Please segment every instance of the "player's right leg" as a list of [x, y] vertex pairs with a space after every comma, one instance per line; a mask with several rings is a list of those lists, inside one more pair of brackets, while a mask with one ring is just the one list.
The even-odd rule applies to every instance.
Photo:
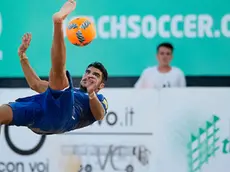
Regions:
[[71, 13], [75, 8], [77, 3], [73, 0], [68, 0], [62, 7], [59, 12], [55, 13], [53, 16], [54, 32], [52, 46], [51, 51], [51, 55], [52, 65], [49, 78], [49, 86], [54, 90], [62, 90], [67, 87], [69, 86], [68, 80], [66, 75], [66, 71], [65, 67], [66, 63], [66, 49], [64, 41], [64, 37], [62, 24], [67, 15]]
[[[38, 98], [37, 96], [36, 102], [33, 96], [29, 97], [26, 97], [21, 99], [17, 99], [16, 102], [11, 102], [7, 104], [3, 105], [0, 106], [0, 124], [10, 125], [21, 126], [26, 126], [28, 127], [32, 125], [37, 122], [38, 119], [42, 116], [43, 116], [43, 109], [41, 105], [41, 101], [40, 103]], [[37, 101], [38, 99], [38, 103]]]
[[13, 112], [10, 106], [6, 105], [1, 105], [0, 108], [0, 127], [2, 123], [3, 124], [10, 124], [12, 122], [13, 118]]

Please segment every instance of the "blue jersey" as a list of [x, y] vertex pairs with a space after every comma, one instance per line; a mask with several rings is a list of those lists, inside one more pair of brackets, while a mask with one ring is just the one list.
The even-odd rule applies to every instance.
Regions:
[[[79, 89], [74, 89], [74, 113], [73, 118], [77, 119], [78, 122], [77, 123], [73, 122], [74, 124], [74, 129], [82, 128], [86, 126], [90, 125], [96, 121], [90, 109], [89, 101], [89, 97], [88, 94], [83, 91]], [[97, 96], [101, 103], [105, 111], [105, 115], [107, 112], [107, 105], [108, 107], [107, 101], [102, 94], [98, 94]]]
[[[87, 93], [80, 89], [73, 88], [71, 76], [67, 70], [67, 75], [69, 82], [69, 88], [61, 91], [51, 90], [53, 89], [49, 88], [43, 93], [36, 95], [28, 97], [18, 99], [14, 102], [9, 103], [9, 105], [12, 109], [13, 113], [13, 119], [11, 125], [22, 126], [26, 126], [38, 134], [53, 134], [62, 133], [76, 129], [82, 128], [93, 124], [96, 120], [93, 115], [90, 108], [89, 101], [89, 97]], [[105, 115], [107, 113], [108, 105], [106, 98], [101, 94], [96, 94], [103, 107], [105, 111]]]

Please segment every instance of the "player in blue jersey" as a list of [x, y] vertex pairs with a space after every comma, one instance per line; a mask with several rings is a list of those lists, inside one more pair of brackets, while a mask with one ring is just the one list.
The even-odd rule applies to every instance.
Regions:
[[59, 12], [58, 12], [53, 15], [54, 28], [53, 43], [52, 41], [51, 56], [52, 65], [48, 81], [41, 80], [36, 74], [30, 66], [29, 62], [25, 53], [30, 44], [31, 34], [25, 34], [21, 45], [18, 52], [20, 57], [20, 61], [27, 81], [30, 87], [40, 94], [35, 95], [23, 98], [19, 98], [15, 102], [11, 102], [5, 105], [0, 106], [0, 124], [19, 126], [23, 126], [27, 127], [38, 134], [55, 134], [67, 132], [76, 129], [88, 126], [95, 122], [95, 121], [102, 120], [107, 111], [108, 106], [107, 101], [98, 91], [104, 88], [104, 83], [107, 79], [108, 75], [106, 70], [102, 64], [98, 62], [93, 63], [88, 66], [80, 82], [80, 89], [73, 88], [72, 80], [70, 74], [66, 69], [66, 52], [62, 27], [62, 22], [68, 14], [69, 14], [76, 8], [76, 2], [72, 0], [68, 0], [62, 7]]

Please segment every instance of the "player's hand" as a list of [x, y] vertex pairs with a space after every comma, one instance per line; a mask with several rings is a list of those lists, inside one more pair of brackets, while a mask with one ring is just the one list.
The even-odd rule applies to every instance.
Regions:
[[18, 54], [20, 57], [25, 53], [29, 46], [32, 38], [32, 35], [29, 33], [25, 33], [27, 34], [24, 34], [22, 38], [22, 42], [18, 50]]
[[90, 94], [94, 92], [97, 86], [97, 78], [94, 76], [90, 76], [87, 81], [86, 87], [87, 89], [88, 94]]

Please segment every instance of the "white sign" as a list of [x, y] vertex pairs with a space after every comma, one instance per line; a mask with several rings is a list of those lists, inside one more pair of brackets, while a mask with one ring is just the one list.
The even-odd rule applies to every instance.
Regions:
[[[118, 171], [131, 172], [167, 172], [171, 171], [180, 172], [224, 172], [229, 170], [230, 152], [230, 89], [204, 88], [180, 89], [166, 88], [159, 91], [153, 90], [123, 89], [106, 89], [102, 92], [108, 100], [109, 106], [107, 117], [100, 123], [96, 123], [91, 126], [64, 134], [45, 137], [38, 136], [26, 128], [20, 127], [16, 127], [4, 128], [1, 135], [0, 164], [0, 172], [77, 172], [78, 170], [88, 172], [114, 172]], [[34, 92], [28, 89], [18, 89], [16, 90], [6, 89], [0, 91], [0, 103], [6, 103], [20, 97], [35, 94]]]
[[[151, 91], [143, 91], [109, 89], [102, 91], [109, 103], [108, 113], [105, 119], [100, 123], [96, 123], [91, 126], [65, 134], [49, 136], [44, 138], [34, 134], [25, 127], [6, 127], [3, 131], [0, 154], [0, 172], [61, 172], [72, 171], [77, 172], [80, 164], [83, 171], [90, 172], [105, 172], [124, 171], [130, 172], [139, 171], [152, 172], [154, 161], [154, 133], [153, 126], [157, 116], [157, 111], [158, 92], [153, 90]], [[6, 103], [22, 96], [27, 96], [35, 93], [27, 89], [11, 90], [0, 90], [0, 104]]]
[[157, 164], [157, 172], [163, 172], [173, 171], [180, 172], [223, 172], [229, 170], [230, 152], [230, 108], [229, 104], [230, 100], [230, 89], [210, 89], [206, 88], [200, 89], [188, 89], [165, 89], [161, 91], [159, 104], [160, 114], [157, 119], [158, 123], [157, 128], [155, 131], [156, 149], [158, 152], [157, 156], [158, 160]]

